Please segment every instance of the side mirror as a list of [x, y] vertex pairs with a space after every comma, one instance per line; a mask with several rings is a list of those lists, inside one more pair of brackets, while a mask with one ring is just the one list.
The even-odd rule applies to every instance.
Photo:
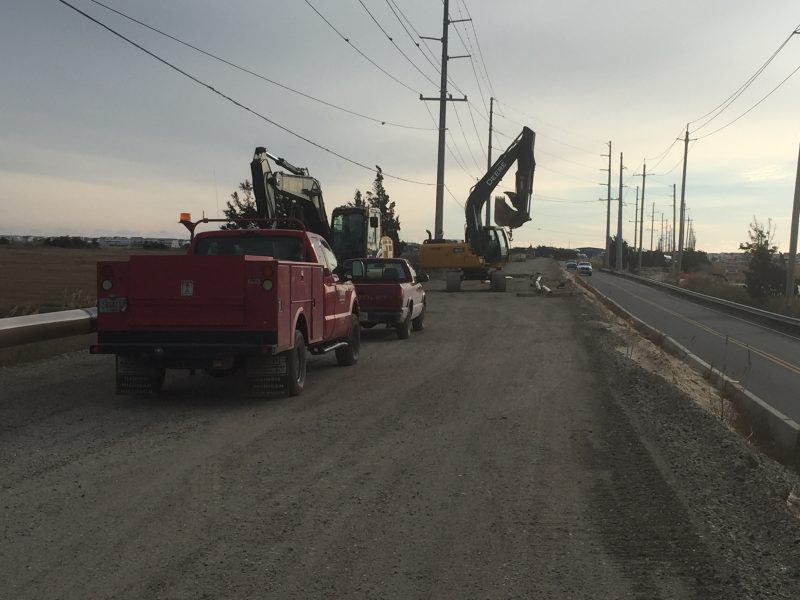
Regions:
[[429, 281], [429, 277], [427, 273], [421, 273], [417, 274], [417, 279], [418, 283], [424, 283]]

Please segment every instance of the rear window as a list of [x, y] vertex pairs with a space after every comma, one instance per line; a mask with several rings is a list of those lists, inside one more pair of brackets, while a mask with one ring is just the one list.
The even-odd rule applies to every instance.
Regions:
[[364, 266], [364, 274], [360, 276], [353, 276], [354, 280], [363, 281], [403, 281], [409, 279], [403, 264], [398, 262], [380, 262], [363, 260]]
[[302, 239], [290, 236], [244, 236], [240, 237], [226, 236], [209, 236], [197, 240], [194, 255], [207, 256], [216, 255], [220, 256], [243, 255], [269, 256], [280, 260], [301, 261], [306, 260], [304, 244]]

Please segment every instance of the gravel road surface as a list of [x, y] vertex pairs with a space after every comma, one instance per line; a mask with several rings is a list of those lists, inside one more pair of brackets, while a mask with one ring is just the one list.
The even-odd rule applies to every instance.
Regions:
[[[365, 598], [707, 599], [800, 597], [800, 521], [785, 502], [792, 491], [800, 493], [797, 477], [762, 456], [666, 381], [626, 360], [604, 310], [580, 294], [549, 297], [532, 296], [528, 278], [510, 279], [507, 293], [490, 293], [482, 283], [466, 282], [461, 293], [446, 294], [442, 280], [430, 281], [426, 328], [403, 341], [384, 328], [364, 332], [360, 364], [349, 368], [336, 367], [334, 357], [310, 357], [306, 391], [298, 398], [255, 398], [245, 392], [243, 379], [170, 373], [160, 398], [126, 398], [113, 395], [113, 357], [77, 353], [0, 370], [0, 597], [20, 599], [153, 598]], [[561, 274], [555, 261], [539, 260], [509, 265], [519, 275], [538, 269], [553, 283]]]

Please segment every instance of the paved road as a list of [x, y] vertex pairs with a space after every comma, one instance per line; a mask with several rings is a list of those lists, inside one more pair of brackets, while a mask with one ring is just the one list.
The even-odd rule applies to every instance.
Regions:
[[[427, 329], [402, 342], [389, 330], [366, 331], [361, 360], [354, 368], [337, 368], [332, 357], [311, 357], [306, 391], [299, 399], [248, 397], [241, 380], [170, 374], [160, 398], [114, 397], [112, 358], [81, 353], [0, 370], [0, 597], [20, 599], [150, 598], [377, 598], [698, 599], [800, 597], [800, 524], [786, 512], [785, 497], [797, 480], [753, 450], [665, 382], [625, 360], [600, 308], [578, 296], [553, 298], [517, 296], [531, 290], [527, 279], [514, 279], [505, 294], [491, 294], [479, 283], [466, 283], [464, 293], [446, 294], [441, 281], [431, 281]], [[513, 267], [558, 274], [556, 263], [539, 261]]]
[[587, 279], [590, 284], [635, 316], [673, 338], [705, 361], [741, 383], [746, 388], [794, 420], [800, 423], [800, 337], [773, 330], [764, 325], [753, 323], [719, 310], [695, 303], [683, 298], [631, 280], [600, 272]]

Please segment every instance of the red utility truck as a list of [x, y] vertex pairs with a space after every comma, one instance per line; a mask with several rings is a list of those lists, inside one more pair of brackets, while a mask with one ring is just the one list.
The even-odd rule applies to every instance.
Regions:
[[320, 354], [333, 350], [340, 365], [356, 364], [360, 346], [359, 307], [353, 283], [339, 278], [335, 255], [323, 237], [306, 230], [302, 223], [285, 218], [269, 224], [289, 228], [228, 229], [194, 233], [196, 225], [217, 220], [207, 218], [194, 223], [184, 214], [181, 222], [189, 228], [193, 236], [186, 255], [132, 256], [126, 261], [103, 261], [98, 263], [98, 292], [97, 343], [90, 352], [116, 354], [116, 393], [158, 393], [163, 383], [166, 369], [202, 369], [213, 375], [226, 375], [243, 368], [250, 388], [260, 392], [277, 390], [296, 396], [303, 390], [306, 376], [306, 352]]
[[428, 280], [427, 274], [417, 274], [406, 259], [388, 259], [374, 258], [372, 259], [350, 260], [345, 262], [345, 272], [355, 285], [360, 307], [359, 319], [363, 328], [370, 328], [378, 324], [385, 324], [390, 327], [396, 327], [399, 339], [408, 339], [412, 330], [419, 331], [423, 330], [426, 307], [426, 295], [421, 283]]

